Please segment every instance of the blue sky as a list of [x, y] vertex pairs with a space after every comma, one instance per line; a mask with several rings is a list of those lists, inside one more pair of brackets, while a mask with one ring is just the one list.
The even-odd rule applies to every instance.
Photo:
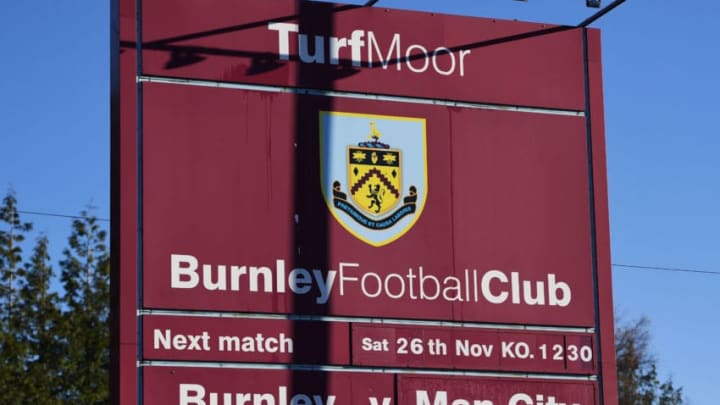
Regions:
[[[606, 126], [613, 263], [720, 271], [720, 167], [717, 117], [720, 110], [720, 47], [717, 43], [717, 21], [720, 5], [710, 0], [687, 2], [630, 0], [591, 26], [602, 29]], [[12, 187], [17, 193], [22, 210], [74, 215], [91, 204], [99, 218], [109, 218], [109, 10], [105, 0], [29, 0], [3, 3], [0, 30], [0, 194]], [[720, 337], [720, 275], [628, 269], [615, 266], [613, 278], [616, 312], [627, 320], [646, 314], [652, 321], [653, 348], [658, 358], [661, 376], [671, 375], [693, 404], [716, 404], [716, 365], [720, 360], [717, 342]], [[530, 0], [526, 3], [509, 0], [461, 1], [381, 0], [376, 6], [575, 25], [593, 13], [581, 0]], [[50, 237], [56, 261], [70, 231], [68, 219], [33, 215], [24, 216]]]

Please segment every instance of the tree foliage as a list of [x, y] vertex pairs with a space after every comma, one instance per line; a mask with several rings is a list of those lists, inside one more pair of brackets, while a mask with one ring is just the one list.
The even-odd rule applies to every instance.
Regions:
[[[25, 391], [26, 387], [19, 383], [28, 384], [24, 378], [25, 366], [28, 358], [31, 354], [27, 343], [24, 337], [24, 325], [22, 321], [20, 295], [19, 291], [23, 284], [20, 271], [22, 260], [22, 243], [25, 239], [26, 233], [32, 229], [32, 225], [21, 221], [17, 208], [17, 202], [14, 192], [9, 192], [0, 205], [0, 262], [0, 279], [2, 290], [0, 297], [0, 351], [2, 355], [0, 359], [0, 387], [15, 387], [15, 389]], [[6, 390], [0, 390], [0, 403], [13, 403], [12, 394]]]
[[63, 251], [58, 278], [51, 264], [48, 238], [42, 235], [36, 239], [31, 255], [25, 261], [22, 246], [33, 225], [21, 220], [14, 193], [9, 192], [0, 205], [0, 277], [0, 384], [0, 404], [7, 404], [100, 404], [109, 402], [108, 378], [109, 372], [109, 253], [106, 243], [106, 231], [100, 228], [97, 219], [85, 210], [73, 221], [67, 247]]
[[80, 219], [74, 220], [68, 246], [63, 252], [64, 258], [60, 263], [62, 270], [61, 278], [65, 294], [62, 300], [73, 316], [64, 319], [62, 330], [67, 338], [67, 352], [74, 361], [66, 367], [64, 374], [64, 400], [69, 402], [102, 403], [108, 394], [109, 350], [109, 283], [110, 263], [108, 251], [105, 242], [106, 232], [100, 228], [96, 218], [89, 216], [87, 212], [83, 211]]
[[648, 318], [644, 317], [628, 324], [621, 325], [616, 328], [616, 352], [619, 405], [683, 405], [682, 387], [675, 388], [671, 378], [661, 383], [658, 376], [656, 359], [650, 350], [650, 323]]
[[[23, 259], [23, 244], [33, 224], [21, 220], [14, 192], [9, 192], [0, 205], [0, 388], [0, 404], [100, 404], [109, 402], [109, 289], [110, 257], [106, 241], [107, 233], [89, 212], [83, 211], [72, 223], [67, 246], [59, 263], [60, 269], [59, 280], [51, 265], [48, 238], [42, 235], [36, 239], [32, 253], [27, 260]], [[650, 351], [649, 319], [643, 318], [616, 328], [616, 354], [618, 373], [619, 405], [683, 405], [682, 388], [675, 387], [671, 379], [661, 382], [658, 377], [656, 360]]]

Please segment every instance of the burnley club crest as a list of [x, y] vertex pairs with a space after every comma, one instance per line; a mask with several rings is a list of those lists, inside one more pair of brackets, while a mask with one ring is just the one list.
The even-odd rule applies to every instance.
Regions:
[[425, 119], [417, 118], [322, 111], [320, 117], [322, 190], [329, 209], [341, 225], [354, 236], [374, 246], [381, 246], [396, 240], [410, 230], [421, 214], [427, 195], [426, 141]]

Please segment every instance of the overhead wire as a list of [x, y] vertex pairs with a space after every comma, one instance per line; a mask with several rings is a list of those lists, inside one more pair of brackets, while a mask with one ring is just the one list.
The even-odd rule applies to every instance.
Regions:
[[[698, 269], [675, 267], [642, 265], [618, 263], [611, 263], [612, 267], [636, 270], [661, 271], [669, 272], [688, 273], [711, 275], [720, 276], [720, 271], [715, 271]], [[77, 215], [73, 215], [34, 211], [29, 211], [19, 210], [16, 212], [23, 214], [74, 219], [84, 219], [88, 217]], [[95, 217], [96, 220], [105, 222], [109, 222], [110, 220], [106, 218]]]
[[685, 268], [669, 267], [654, 266], [636, 265], [628, 264], [612, 263], [612, 267], [617, 267], [630, 269], [645, 270], [661, 271], [674, 272], [693, 273], [720, 276], [720, 271], [715, 271]]
[[73, 219], [84, 219], [88, 218], [93, 217], [98, 221], [109, 222], [110, 220], [106, 218], [101, 218], [90, 215], [86, 216], [51, 213], [47, 212], [31, 211], [17, 210], [17, 212], [23, 214], [28, 215], [32, 215], [43, 216], [64, 218]]

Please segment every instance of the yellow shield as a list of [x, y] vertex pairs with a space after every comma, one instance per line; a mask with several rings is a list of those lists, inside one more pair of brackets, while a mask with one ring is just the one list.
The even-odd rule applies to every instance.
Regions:
[[347, 151], [348, 182], [350, 195], [358, 207], [371, 216], [381, 216], [390, 211], [400, 202], [402, 186], [401, 181], [401, 151], [398, 149], [349, 146]]

